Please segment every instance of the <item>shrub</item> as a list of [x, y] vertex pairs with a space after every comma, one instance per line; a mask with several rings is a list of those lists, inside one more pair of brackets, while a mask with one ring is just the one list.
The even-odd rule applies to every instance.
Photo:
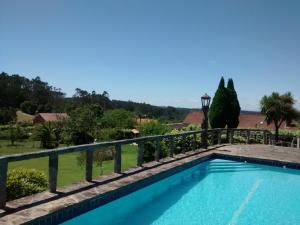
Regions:
[[85, 107], [81, 107], [77, 108], [70, 113], [70, 119], [68, 120], [66, 125], [67, 129], [66, 131], [70, 134], [68, 138], [65, 139], [70, 139], [73, 144], [77, 145], [82, 144], [86, 144], [90, 143], [94, 141], [94, 136], [93, 134], [98, 127], [99, 125], [99, 121], [102, 115], [102, 109], [99, 105], [95, 104], [97, 105], [86, 105]]
[[0, 108], [0, 124], [7, 124], [16, 120], [16, 109], [12, 108]]
[[197, 131], [201, 130], [201, 126], [193, 124], [192, 124], [188, 125], [188, 126], [181, 129], [182, 132], [191, 131]]
[[44, 148], [50, 149], [55, 148], [59, 146], [61, 129], [60, 131], [55, 125], [55, 123], [47, 122], [49, 123], [45, 123], [37, 127], [34, 134], [34, 139], [40, 141], [41, 147]]
[[99, 143], [99, 141], [102, 141], [119, 140], [125, 139], [129, 139], [133, 138], [133, 134], [130, 129], [126, 129], [108, 128], [105, 128], [101, 129], [97, 129], [94, 135]]
[[[170, 127], [168, 125], [158, 122], [154, 121], [152, 122], [146, 123], [139, 126], [140, 132], [142, 136], [161, 135], [165, 134], [171, 131]], [[146, 141], [144, 144], [144, 150], [143, 159], [145, 162], [149, 162], [154, 160], [154, 155], [156, 146], [155, 142], [151, 141]], [[167, 144], [165, 140], [160, 143], [160, 158], [166, 157], [167, 155]]]
[[20, 130], [19, 128], [14, 126], [10, 126], [9, 133], [9, 138], [11, 142], [11, 145], [15, 145], [14, 144], [18, 139], [19, 134]]
[[135, 118], [135, 114], [126, 110], [122, 109], [113, 109], [115, 110], [110, 110], [104, 113], [103, 117], [101, 119], [101, 126], [104, 128], [112, 128], [127, 129], [132, 128], [134, 127], [136, 123]]
[[154, 121], [152, 122], [146, 123], [139, 126], [140, 132], [142, 136], [160, 135], [162, 135], [170, 132], [171, 131], [170, 127], [166, 124]]
[[[185, 151], [189, 151], [193, 149], [194, 141], [193, 137], [192, 135], [188, 135], [184, 140], [183, 137], [175, 137], [174, 140], [174, 154], [178, 154], [182, 153], [184, 145], [185, 147]], [[201, 142], [199, 134], [196, 141], [196, 148], [199, 147], [200, 147], [200, 142]], [[181, 131], [179, 131], [175, 129], [173, 130], [172, 130], [171, 134], [178, 134], [183, 132], [183, 130]], [[168, 139], [166, 139], [166, 142], [169, 147], [170, 147], [170, 144]]]
[[34, 169], [18, 168], [11, 170], [8, 172], [7, 187], [7, 196], [8, 200], [11, 200], [19, 198], [37, 193], [44, 191], [47, 187], [47, 179], [44, 173], [41, 172]]
[[38, 107], [37, 104], [31, 101], [23, 101], [25, 102], [21, 103], [20, 107], [22, 111], [22, 112], [33, 115], [36, 113]]
[[233, 136], [234, 140], [234, 143], [246, 143], [247, 141], [246, 137], [241, 135], [235, 135]]
[[72, 143], [76, 145], [80, 145], [85, 144], [92, 143], [94, 140], [93, 136], [92, 136], [86, 132], [82, 131], [74, 131], [73, 133], [72, 131], [71, 137]]
[[[154, 141], [147, 141], [145, 142], [144, 143], [143, 161], [145, 162], [150, 162], [155, 160], [155, 156], [156, 144]], [[160, 144], [160, 158], [164, 158], [167, 157], [168, 153], [168, 147], [167, 142], [166, 140], [162, 140]]]

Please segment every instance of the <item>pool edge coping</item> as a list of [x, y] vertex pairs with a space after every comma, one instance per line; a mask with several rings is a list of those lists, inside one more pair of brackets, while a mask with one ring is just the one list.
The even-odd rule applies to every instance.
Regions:
[[[138, 171], [133, 177], [135, 180], [131, 183], [125, 183], [125, 184], [99, 194], [87, 198], [81, 201], [70, 203], [70, 205], [45, 213], [45, 215], [38, 216], [29, 219], [22, 215], [22, 211], [33, 210], [34, 207], [7, 214], [1, 217], [0, 218], [0, 225], [9, 224], [17, 225], [18, 224], [57, 224], [68, 220], [80, 214], [91, 210], [116, 199], [131, 193], [136, 190], [173, 175], [174, 174], [196, 165], [202, 161], [205, 161], [211, 159], [213, 150], [214, 150], [219, 146], [215, 146], [206, 150], [199, 150], [187, 152], [184, 154], [179, 154], [173, 158], [169, 158], [162, 160], [162, 163], [158, 163], [157, 167]], [[114, 181], [107, 183], [114, 185], [116, 181], [122, 183], [124, 179], [130, 177], [131, 176], [121, 177], [120, 180]], [[153, 174], [151, 174], [152, 169], [163, 169]], [[150, 163], [150, 168], [153, 162], [145, 164], [145, 169]], [[18, 217], [16, 220], [10, 220], [14, 216]], [[139, 177], [143, 173], [145, 173], [146, 177]], [[128, 169], [128, 171], [134, 170], [139, 168]], [[105, 177], [113, 176], [114, 178], [115, 173]], [[102, 184], [97, 186], [101, 188]], [[32, 196], [24, 197], [25, 198], [29, 198]], [[82, 206], [87, 203], [88, 205]], [[21, 222], [22, 217], [24, 220]], [[109, 199], [103, 199], [107, 197]]]
[[[269, 159], [261, 157], [239, 155], [228, 152], [218, 152], [217, 147], [219, 146], [213, 146], [215, 147], [204, 151], [191, 152], [191, 155], [183, 155], [183, 158], [171, 160], [170, 164], [174, 163], [174, 166], [165, 168], [161, 171], [151, 174], [150, 169], [142, 170], [136, 174], [138, 175], [142, 173], [150, 173], [148, 176], [139, 178], [133, 182], [126, 183], [109, 191], [93, 196], [82, 201], [80, 201], [46, 214], [22, 223], [10, 222], [9, 224], [50, 224], [56, 224], [64, 222], [81, 214], [89, 211], [114, 200], [129, 194], [137, 190], [173, 175], [184, 170], [192, 167], [202, 162], [217, 158], [243, 162], [246, 161], [252, 163], [281, 167], [285, 166], [292, 169], [300, 169], [300, 162], [293, 162], [282, 160]], [[166, 164], [161, 164], [154, 168], [160, 168]], [[1, 220], [0, 216], [0, 224], [4, 224]], [[12, 216], [15, 214], [8, 214], [8, 216]], [[124, 180], [121, 177], [119, 181]], [[152, 162], [148, 164], [154, 163]]]

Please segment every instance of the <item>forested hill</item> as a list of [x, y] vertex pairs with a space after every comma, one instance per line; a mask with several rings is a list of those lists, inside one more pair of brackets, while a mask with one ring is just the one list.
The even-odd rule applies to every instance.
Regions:
[[3, 124], [15, 119], [15, 111], [20, 109], [24, 112], [33, 115], [38, 112], [70, 112], [76, 108], [91, 104], [95, 104], [100, 105], [103, 111], [120, 108], [136, 113], [137, 117], [143, 117], [159, 119], [171, 122], [179, 122], [193, 109], [182, 108], [155, 106], [148, 104], [129, 101], [111, 100], [108, 92], [104, 91], [101, 94], [94, 91], [90, 92], [77, 88], [72, 97], [66, 97], [64, 91], [51, 85], [37, 77], [33, 79], [29, 79], [23, 76], [17, 75], [12, 75], [2, 72], [0, 75], [0, 123]]

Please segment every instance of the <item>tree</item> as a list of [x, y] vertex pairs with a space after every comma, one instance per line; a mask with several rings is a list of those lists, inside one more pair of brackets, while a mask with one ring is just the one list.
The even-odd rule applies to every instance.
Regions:
[[18, 140], [20, 136], [21, 131], [19, 126], [15, 126], [11, 124], [10, 123], [9, 130], [9, 138], [11, 142], [11, 145], [14, 145], [17, 140], [18, 142]]
[[73, 143], [77, 145], [90, 143], [94, 141], [93, 133], [94, 133], [98, 126], [103, 113], [101, 106], [100, 106], [96, 104], [93, 104], [82, 107], [77, 108], [70, 113], [70, 118], [68, 122], [68, 127], [71, 134], [71, 138]]
[[152, 122], [141, 124], [139, 126], [140, 134], [143, 136], [159, 135], [163, 135], [167, 133], [171, 132], [171, 128], [167, 124], [154, 121], [150, 121]]
[[286, 93], [281, 95], [277, 92], [273, 92], [270, 96], [265, 96], [261, 99], [260, 103], [261, 111], [266, 117], [265, 119], [268, 125], [272, 123], [274, 123], [275, 129], [275, 141], [278, 142], [279, 138], [279, 129], [283, 123], [284, 122], [290, 123], [292, 120], [299, 119], [299, 112], [294, 107], [295, 101], [291, 93], [289, 92]]
[[38, 106], [44, 110], [51, 111], [54, 104], [58, 105], [61, 100], [64, 96], [64, 93], [61, 92], [61, 90], [51, 86], [47, 83], [42, 81], [39, 77], [37, 77], [31, 80], [27, 78], [17, 75], [10, 75], [6, 73], [2, 72], [0, 75], [0, 108], [7, 108], [11, 107], [17, 109], [15, 108], [19, 108], [22, 103], [26, 101], [29, 101], [33, 103], [38, 107]]
[[225, 128], [225, 127], [227, 123], [227, 114], [228, 110], [227, 105], [227, 91], [225, 87], [225, 84], [223, 76], [220, 81], [219, 86], [216, 92], [211, 105], [209, 113], [209, 121], [212, 128]]
[[115, 110], [110, 110], [104, 113], [103, 117], [101, 120], [101, 126], [105, 128], [114, 128], [125, 129], [132, 128], [134, 127], [136, 123], [135, 118], [135, 114], [126, 110], [122, 109], [113, 109]]
[[228, 98], [227, 99], [228, 103], [227, 104], [228, 109], [227, 110], [228, 114], [227, 115], [227, 127], [230, 128], [237, 128], [239, 124], [239, 118], [241, 109], [240, 106], [238, 99], [237, 94], [234, 87], [234, 83], [232, 79], [230, 79], [228, 80], [227, 89], [227, 94]]
[[7, 123], [12, 122], [16, 120], [16, 110], [14, 108], [8, 107], [10, 108], [0, 108], [0, 124], [9, 124]]
[[24, 101], [20, 106], [20, 107], [23, 113], [24, 112], [28, 114], [34, 115], [36, 112], [38, 107], [34, 102], [30, 101]]
[[59, 146], [60, 136], [60, 131], [56, 128], [55, 123], [51, 122], [47, 122], [49, 123], [45, 123], [36, 128], [34, 136], [36, 137], [36, 139], [40, 141], [40, 146], [43, 148], [50, 149], [55, 148]]

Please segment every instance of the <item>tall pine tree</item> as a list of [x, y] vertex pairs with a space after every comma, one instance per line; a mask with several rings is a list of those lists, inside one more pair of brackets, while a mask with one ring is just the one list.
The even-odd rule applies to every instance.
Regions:
[[237, 94], [234, 87], [234, 83], [232, 79], [229, 79], [227, 85], [227, 94], [228, 98], [227, 101], [228, 101], [227, 105], [228, 109], [227, 120], [227, 127], [230, 128], [237, 128], [239, 124], [239, 118], [241, 109], [240, 106], [238, 99]]
[[227, 105], [227, 90], [225, 87], [225, 82], [223, 76], [220, 81], [219, 86], [212, 101], [212, 102], [209, 113], [209, 121], [212, 128], [225, 128], [225, 127], [227, 123], [227, 114], [228, 110]]

